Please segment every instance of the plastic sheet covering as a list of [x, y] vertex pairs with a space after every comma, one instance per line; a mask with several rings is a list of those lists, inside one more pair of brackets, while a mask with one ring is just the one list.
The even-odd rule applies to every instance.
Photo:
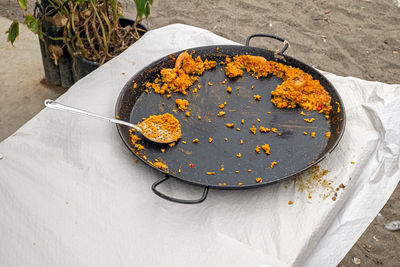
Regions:
[[[1, 266], [283, 266], [336, 266], [384, 205], [399, 181], [400, 115], [400, 85], [391, 85], [324, 73], [343, 97], [348, 120], [344, 136], [339, 145], [318, 167], [295, 178], [263, 188], [237, 191], [211, 190], [205, 202], [197, 205], [182, 205], [169, 202], [153, 194], [149, 187], [162, 175], [139, 163], [122, 143], [114, 125], [78, 115], [45, 109], [22, 127], [14, 134], [0, 144], [0, 262]], [[153, 61], [172, 52], [197, 46], [235, 44], [206, 30], [179, 24], [175, 24], [149, 32], [125, 52], [78, 82], [57, 100], [62, 103], [112, 117], [117, 97], [125, 82], [134, 74]], [[169, 195], [189, 199], [201, 194], [201, 188], [170, 180], [158, 188]]]

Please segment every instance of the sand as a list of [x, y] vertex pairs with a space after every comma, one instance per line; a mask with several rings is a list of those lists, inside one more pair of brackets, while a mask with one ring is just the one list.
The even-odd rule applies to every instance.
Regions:
[[[182, 23], [207, 29], [217, 34], [243, 44], [247, 36], [254, 33], [264, 33], [275, 34], [288, 40], [290, 44], [287, 54], [320, 69], [344, 76], [352, 76], [367, 80], [400, 84], [400, 0], [365, 0], [351, 1], [339, 0], [327, 1], [323, 0], [311, 1], [262, 1], [252, 0], [214, 1], [210, 0], [202, 1], [189, 0], [185, 1], [172, 0], [166, 1], [155, 0], [151, 16], [145, 24], [152, 29], [175, 23]], [[400, 220], [400, 187], [399, 185], [381, 212], [382, 216], [375, 219], [338, 266], [351, 266], [360, 260], [362, 266], [398, 266], [400, 261], [400, 231], [390, 232], [384, 228], [384, 224], [392, 220]], [[0, 15], [13, 19], [22, 19], [22, 14], [18, 9], [17, 4], [8, 0], [0, 0]], [[274, 49], [282, 47], [280, 42], [259, 38], [252, 41], [251, 45]], [[124, 0], [125, 13], [126, 17], [134, 18], [135, 10], [132, 1]]]

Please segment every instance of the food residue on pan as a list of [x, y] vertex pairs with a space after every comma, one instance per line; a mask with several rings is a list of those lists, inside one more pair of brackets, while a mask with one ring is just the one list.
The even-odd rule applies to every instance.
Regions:
[[185, 100], [181, 99], [176, 99], [176, 105], [177, 105], [179, 110], [184, 111], [186, 110], [189, 103], [188, 102], [185, 98]]
[[139, 151], [144, 150], [144, 146], [140, 144], [135, 144], [134, 146], [137, 151]]
[[255, 126], [251, 126], [253, 127], [249, 128], [249, 131], [255, 135], [257, 132], [257, 128]]
[[[306, 110], [313, 110], [323, 114], [329, 118], [329, 113], [332, 108], [330, 103], [331, 98], [320, 83], [310, 75], [297, 68], [292, 67], [272, 61], [268, 61], [264, 58], [257, 56], [242, 55], [231, 58], [227, 57], [225, 61], [220, 64], [226, 64], [225, 71], [225, 75], [230, 78], [242, 76], [244, 70], [250, 72], [257, 78], [273, 75], [283, 79], [283, 83], [277, 86], [271, 93], [272, 97], [271, 102], [278, 108], [291, 108], [300, 107]], [[157, 93], [162, 95], [166, 94], [169, 99], [172, 93], [180, 93], [186, 95], [190, 86], [194, 84], [205, 71], [215, 67], [216, 61], [202, 60], [200, 57], [194, 58], [192, 54], [184, 52], [177, 57], [174, 68], [166, 69], [162, 69], [160, 75], [152, 83], [148, 81], [145, 85], [147, 89], [152, 89]], [[262, 126], [254, 127], [257, 125], [253, 117], [249, 131], [254, 135], [259, 131], [263, 133], [273, 132], [280, 135], [277, 128], [269, 128]], [[179, 110], [185, 112], [186, 117], [190, 117], [190, 110], [188, 100], [178, 98], [175, 102]], [[270, 146], [264, 143], [261, 147], [257, 145], [255, 149], [256, 153], [260, 153], [261, 148], [270, 156]], [[145, 149], [141, 144], [135, 143], [141, 139], [131, 135], [131, 139], [137, 151]], [[261, 101], [261, 95], [257, 94], [253, 91], [252, 98], [257, 101]], [[197, 113], [200, 112], [193, 107], [194, 116], [199, 120], [203, 119]], [[235, 123], [225, 123], [226, 128], [235, 128]], [[157, 167], [166, 164], [156, 160], [153, 165]], [[227, 102], [218, 104], [219, 109], [225, 109]], [[226, 112], [221, 110], [217, 115], [219, 117], [225, 116]], [[305, 122], [311, 123], [316, 119], [312, 118], [305, 118]], [[271, 169], [278, 164], [274, 161], [269, 164]], [[197, 86], [191, 92], [195, 93], [200, 89], [200, 85]], [[232, 89], [229, 85], [226, 89], [228, 93], [232, 93]], [[199, 139], [195, 138], [191, 142], [199, 144]], [[218, 83], [223, 85], [227, 83], [227, 78], [223, 81]], [[237, 153], [235, 157], [242, 158], [242, 153]], [[204, 116], [203, 121], [208, 120], [213, 121], [203, 114]], [[330, 139], [330, 132], [326, 132], [325, 136]], [[315, 137], [317, 133], [311, 132], [311, 137]], [[234, 144], [239, 139], [231, 138]], [[299, 115], [307, 116], [302, 110]], [[223, 172], [225, 170], [222, 165], [219, 171]], [[242, 133], [239, 132], [234, 134], [241, 137]], [[209, 143], [213, 142], [213, 138], [208, 138]], [[337, 102], [337, 112], [341, 111]], [[205, 172], [210, 175], [215, 174], [215, 172]], [[235, 96], [226, 95], [228, 99]], [[241, 119], [241, 124], [244, 125], [244, 119]], [[240, 144], [244, 143], [243, 139], [240, 139]], [[213, 86], [211, 81], [206, 84]], [[257, 118], [257, 122], [261, 122], [260, 118]], [[253, 84], [250, 89], [255, 89]], [[240, 127], [235, 129], [240, 132]], [[176, 143], [171, 143], [171, 148]], [[160, 149], [163, 154], [165, 149]], [[193, 163], [188, 165], [193, 168]], [[217, 120], [225, 120], [225, 117]], [[267, 138], [270, 135], [262, 135]], [[272, 114], [268, 110], [267, 114]], [[227, 142], [228, 138], [223, 138]], [[176, 108], [173, 112], [177, 113]], [[181, 142], [185, 144], [186, 140]]]
[[261, 146], [261, 147], [267, 155], [270, 155], [270, 148], [269, 144], [265, 144]]
[[173, 142], [168, 144], [170, 148], [171, 147], [174, 147], [176, 144], [177, 143]]
[[142, 139], [136, 135], [135, 136], [135, 131], [136, 130], [132, 129], [130, 130], [129, 131], [129, 132], [131, 139], [132, 144], [135, 145], [137, 142], [138, 141]]
[[254, 100], [259, 101], [261, 100], [261, 96], [259, 95], [253, 95]]
[[264, 57], [248, 55], [240, 55], [233, 57], [233, 61], [226, 63], [225, 73], [227, 77], [232, 78], [242, 76], [244, 69], [255, 74], [256, 78], [269, 76], [271, 74], [283, 79], [283, 83], [279, 85], [271, 93], [272, 97], [271, 102], [279, 108], [294, 108], [299, 106], [307, 110], [311, 110], [320, 111], [321, 113], [328, 114], [332, 108], [331, 103], [331, 98], [328, 93], [321, 84], [310, 75], [304, 72], [300, 69], [272, 61], [267, 61]]
[[328, 140], [331, 136], [331, 132], [326, 132], [325, 135], [327, 139], [328, 137]]
[[154, 163], [153, 164], [154, 166], [160, 169], [168, 169], [168, 166], [164, 163], [156, 159]]
[[144, 85], [148, 88], [152, 88], [156, 93], [161, 94], [169, 93], [174, 92], [179, 92], [183, 94], [187, 94], [186, 90], [195, 82], [198, 80], [199, 76], [203, 74], [203, 72], [212, 68], [216, 67], [216, 61], [202, 60], [199, 55], [195, 60], [188, 52], [183, 52], [176, 59], [174, 68], [165, 68], [161, 70], [161, 78], [156, 78], [153, 83], [148, 82]]
[[270, 129], [262, 126], [261, 127], [260, 125], [259, 130], [261, 133], [266, 133], [270, 131]]
[[337, 113], [340, 113], [341, 112], [340, 105], [336, 100], [335, 104], [337, 104]]

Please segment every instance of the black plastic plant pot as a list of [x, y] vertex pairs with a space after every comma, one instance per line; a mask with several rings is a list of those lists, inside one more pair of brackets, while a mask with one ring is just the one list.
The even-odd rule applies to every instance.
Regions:
[[[45, 34], [42, 41], [39, 37], [39, 40], [43, 64], [45, 75], [45, 79], [51, 84], [60, 86], [64, 88], [68, 88], [73, 85], [75, 81], [73, 80], [71, 58], [67, 48], [62, 40], [56, 40], [46, 37], [50, 36], [59, 38], [63, 36], [63, 27], [58, 27], [45, 18], [48, 18], [55, 14], [54, 9], [48, 9], [48, 2], [42, 0], [42, 4], [36, 3], [34, 12], [36, 17], [42, 17], [42, 29]], [[50, 53], [54, 47], [61, 48], [62, 52], [57, 58], [57, 60], [54, 60], [54, 56]], [[46, 16], [42, 15], [46, 13]]]
[[[74, 56], [73, 61], [74, 59], [73, 66], [73, 70], [74, 80], [76, 81], [84, 77], [99, 67], [99, 63], [92, 61], [86, 59], [80, 56]], [[124, 18], [119, 18], [119, 22], [122, 27], [125, 27], [134, 25], [135, 21], [130, 19]], [[143, 25], [139, 23], [138, 22], [137, 27], [143, 30], [145, 32], [149, 30]]]
[[[68, 50], [68, 48], [62, 40], [54, 40], [54, 38], [48, 38], [47, 36], [62, 38], [64, 29], [63, 27], [58, 27], [49, 20], [56, 12], [56, 10], [49, 6], [49, 0], [41, 0], [41, 3], [37, 2], [36, 3], [34, 10], [35, 17], [41, 18], [42, 25], [42, 29], [44, 33], [43, 39], [39, 39], [43, 65], [45, 74], [45, 78], [48, 83], [66, 88], [70, 87], [77, 81], [99, 67], [98, 63], [86, 59], [79, 56], [72, 57]], [[119, 18], [120, 25], [124, 27], [134, 25], [135, 21], [127, 18]], [[61, 55], [58, 55], [56, 61], [51, 52], [55, 47], [62, 50]], [[138, 24], [137, 27], [145, 31], [143, 33], [149, 30], [145, 26]]]

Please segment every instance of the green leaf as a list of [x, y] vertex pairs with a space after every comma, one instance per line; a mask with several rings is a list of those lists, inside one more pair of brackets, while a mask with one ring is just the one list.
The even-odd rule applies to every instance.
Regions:
[[137, 13], [137, 19], [142, 19], [144, 14], [145, 18], [146, 16], [146, 20], [149, 16], [150, 14], [150, 7], [153, 3], [153, 0], [135, 0]]
[[27, 0], [18, 0], [18, 2], [20, 6], [23, 10], [27, 10]]
[[7, 35], [8, 33], [7, 41], [10, 41], [12, 45], [17, 37], [18, 37], [19, 33], [19, 25], [18, 21], [13, 21], [9, 28], [6, 32]]
[[32, 15], [27, 15], [25, 18], [25, 23], [30, 30], [36, 34], [41, 35], [41, 22], [39, 18], [36, 18]]
[[147, 3], [144, 10], [144, 14], [147, 20], [148, 16], [149, 18], [150, 12], [150, 5], [151, 4]]
[[136, 7], [137, 13], [137, 18], [141, 19], [143, 16], [145, 7], [147, 0], [135, 0]]
[[31, 21], [35, 19], [36, 18], [32, 15], [26, 15], [25, 18], [25, 24], [28, 25], [32, 22]]

